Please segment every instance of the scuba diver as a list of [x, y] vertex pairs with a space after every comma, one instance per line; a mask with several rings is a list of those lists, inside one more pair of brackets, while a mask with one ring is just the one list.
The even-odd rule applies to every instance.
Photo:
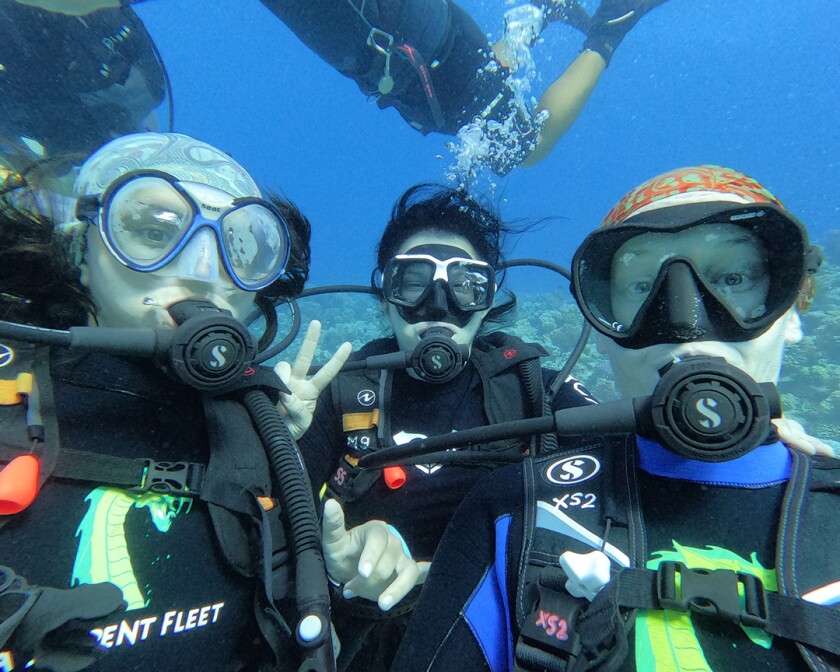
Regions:
[[[0, 231], [0, 317], [7, 321], [0, 325], [2, 440], [0, 444], [0, 665], [9, 671], [33, 667], [64, 672], [83, 669], [296, 670], [309, 660], [308, 670], [333, 670], [327, 581], [320, 554], [320, 536], [311, 489], [296, 451], [283, 452], [285, 426], [274, 406], [282, 386], [271, 370], [251, 363], [258, 347], [243, 322], [257, 307], [271, 325], [274, 301], [299, 294], [308, 273], [310, 224], [293, 204], [274, 195], [264, 198], [250, 175], [225, 153], [182, 134], [141, 133], [112, 140], [83, 163], [75, 184], [77, 219], [54, 226], [50, 218], [4, 206]], [[311, 519], [306, 537], [295, 536], [295, 519], [306, 507]], [[165, 356], [153, 362], [146, 352], [163, 344]], [[55, 346], [32, 345], [40, 337]]]
[[[492, 465], [484, 458], [479, 466], [467, 460], [449, 463], [446, 459], [404, 468], [361, 471], [355, 467], [361, 457], [418, 436], [428, 436], [522, 418], [539, 417], [548, 411], [595, 403], [581, 383], [539, 366], [545, 349], [502, 332], [482, 333], [516, 306], [513, 296], [493, 306], [501, 278], [495, 273], [503, 259], [502, 238], [508, 230], [498, 217], [463, 191], [430, 185], [415, 185], [400, 197], [380, 239], [373, 281], [394, 336], [365, 344], [319, 398], [312, 423], [298, 442], [316, 494], [324, 485], [328, 494], [322, 524], [326, 569], [334, 584], [333, 617], [341, 647], [338, 668], [369, 671], [387, 669], [400, 640], [417, 590], [401, 604], [402, 598], [423, 581], [436, 546], [461, 499]], [[494, 455], [494, 467], [524, 454], [557, 450], [556, 442], [520, 437], [477, 447], [479, 453]]]
[[[614, 403], [640, 419], [635, 430], [620, 429], [607, 404], [593, 407], [587, 448], [531, 460], [495, 471], [470, 492], [446, 532], [394, 666], [394, 670], [493, 670], [772, 670], [835, 669], [840, 661], [840, 562], [834, 542], [840, 531], [839, 460], [789, 450], [768, 421], [780, 413], [776, 389], [785, 347], [802, 339], [800, 316], [812, 300], [822, 252], [809, 243], [806, 228], [759, 182], [733, 169], [704, 165], [673, 171], [648, 181], [627, 194], [580, 246], [573, 260], [573, 293], [586, 319], [596, 331], [599, 350], [608, 357], [625, 400]], [[574, 410], [557, 413], [554, 426], [561, 433], [577, 422]]]
[[3, 94], [0, 105], [0, 151], [4, 155], [25, 152], [29, 161], [65, 157], [64, 173], [72, 165], [79, 165], [88, 155], [113, 138], [133, 132], [170, 130], [172, 123], [171, 96], [166, 71], [151, 37], [137, 14], [125, 3], [30, 0], [0, 0], [0, 84]]
[[557, 20], [571, 24], [587, 35], [582, 52], [544, 92], [535, 110], [529, 112], [508, 83], [513, 67], [511, 47], [503, 42], [491, 47], [484, 32], [460, 6], [449, 0], [358, 1], [354, 0], [261, 0], [305, 44], [336, 70], [355, 81], [363, 93], [374, 98], [380, 108], [394, 107], [409, 125], [424, 134], [436, 132], [457, 136], [460, 130], [477, 120], [492, 151], [486, 158], [494, 172], [504, 175], [520, 164], [530, 166], [542, 160], [578, 117], [623, 38], [645, 13], [666, 0], [602, 0], [592, 18], [576, 0], [533, 0], [530, 15], [522, 17], [531, 45], [544, 27]]

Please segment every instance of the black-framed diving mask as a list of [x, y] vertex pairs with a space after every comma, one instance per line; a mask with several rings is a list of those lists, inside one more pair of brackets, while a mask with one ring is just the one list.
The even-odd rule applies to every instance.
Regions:
[[809, 244], [805, 227], [785, 211], [771, 204], [741, 205], [728, 202], [712, 202], [662, 208], [631, 217], [619, 225], [600, 229], [588, 235], [574, 256], [572, 271], [572, 292], [585, 317], [593, 327], [623, 347], [637, 349], [663, 343], [679, 343], [707, 340], [738, 342], [754, 339], [769, 329], [795, 303], [805, 278], [817, 271], [822, 260], [819, 248]]

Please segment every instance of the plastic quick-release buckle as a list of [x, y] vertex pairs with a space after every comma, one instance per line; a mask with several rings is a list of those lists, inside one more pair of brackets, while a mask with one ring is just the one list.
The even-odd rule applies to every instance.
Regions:
[[199, 495], [205, 469], [204, 465], [190, 462], [156, 462], [150, 459], [143, 459], [144, 469], [141, 485], [131, 488], [132, 492], [140, 493], [153, 492], [159, 494], [187, 497], [195, 497]]
[[690, 611], [720, 618], [733, 623], [764, 628], [768, 621], [768, 610], [765, 590], [760, 579], [749, 573], [724, 570], [689, 569], [682, 562], [666, 561], [659, 565], [656, 582], [657, 596], [662, 608], [683, 612]]

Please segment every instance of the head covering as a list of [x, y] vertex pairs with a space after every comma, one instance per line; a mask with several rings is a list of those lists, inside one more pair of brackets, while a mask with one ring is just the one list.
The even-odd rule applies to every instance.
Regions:
[[[755, 179], [739, 171], [721, 166], [705, 164], [668, 171], [647, 181], [627, 193], [607, 214], [601, 222], [601, 227], [617, 226], [634, 216], [662, 208], [703, 203], [770, 204], [787, 213], [786, 208], [772, 193]], [[810, 274], [804, 276], [795, 306], [800, 313], [805, 311], [813, 301], [816, 289], [816, 275]]]
[[154, 169], [163, 171], [182, 181], [204, 183], [222, 190], [235, 197], [261, 196], [257, 185], [245, 169], [225, 153], [205, 143], [182, 134], [146, 132], [123, 136], [108, 143], [91, 155], [81, 168], [74, 185], [74, 194], [78, 196], [102, 193], [117, 178], [131, 171], [142, 169]]

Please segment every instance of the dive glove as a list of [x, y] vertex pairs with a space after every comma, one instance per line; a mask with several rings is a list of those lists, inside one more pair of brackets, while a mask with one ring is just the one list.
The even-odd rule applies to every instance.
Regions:
[[667, 0], [602, 0], [597, 10], [592, 17], [587, 39], [584, 43], [584, 50], [593, 51], [601, 55], [608, 66], [614, 52], [625, 36], [639, 20], [646, 13]]
[[104, 651], [90, 631], [101, 619], [117, 617], [126, 607], [121, 590], [111, 583], [84, 584], [68, 589], [59, 589], [29, 585], [26, 580], [7, 567], [0, 566], [0, 648], [10, 648], [23, 664], [34, 659], [37, 669], [48, 669], [57, 672], [78, 672], [94, 662]]

